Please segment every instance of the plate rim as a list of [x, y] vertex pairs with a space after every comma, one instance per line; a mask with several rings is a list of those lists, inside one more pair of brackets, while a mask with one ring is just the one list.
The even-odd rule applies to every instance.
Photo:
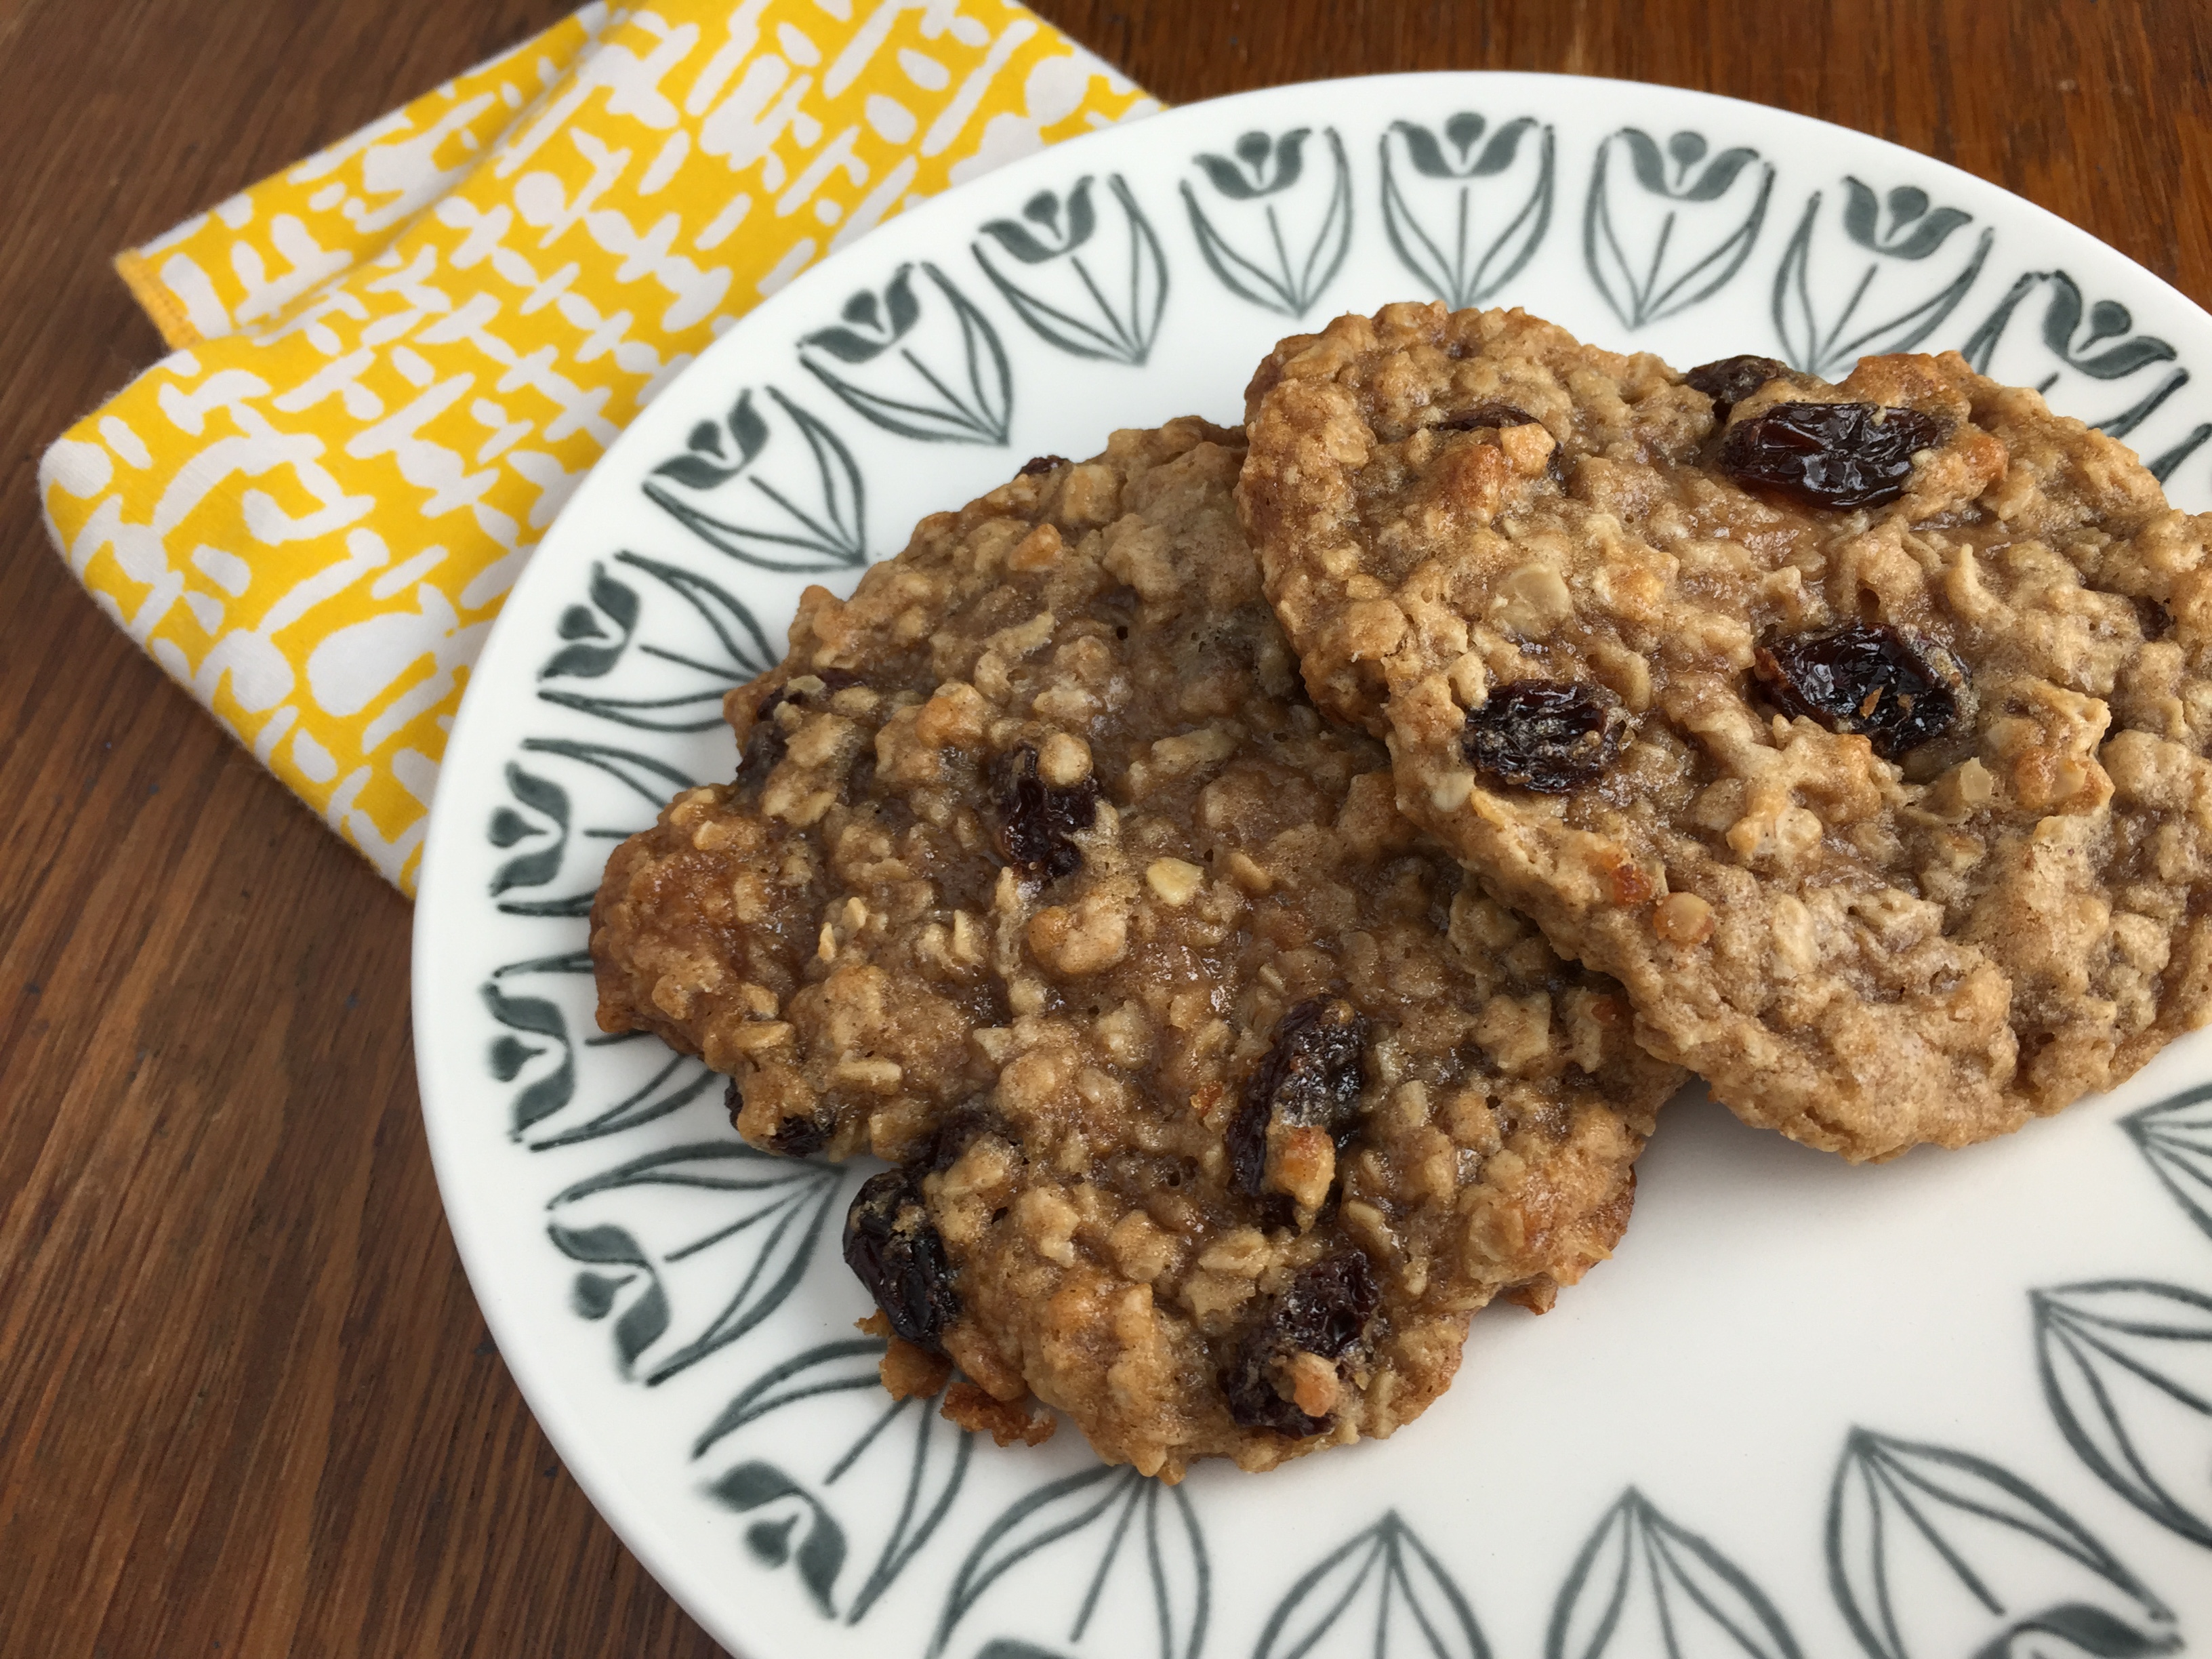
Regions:
[[[524, 1307], [498, 1273], [514, 1243], [489, 1237], [488, 1218], [469, 1202], [465, 1154], [451, 1127], [462, 1108], [447, 1096], [433, 1060], [439, 1005], [469, 1000], [470, 987], [452, 983], [435, 949], [458, 854], [447, 850], [463, 834], [458, 793], [440, 787], [427, 817], [411, 927], [410, 1025], [422, 1111], [444, 1218], [501, 1362], [568, 1473], [636, 1560], [710, 1637], [738, 1655], [758, 1652], [737, 1623], [742, 1608], [719, 1607], [683, 1572], [665, 1511], [632, 1498], [625, 1476], [593, 1440], [581, 1407], [530, 1351], [528, 1335], [547, 1310]], [[2199, 329], [2212, 358], [2212, 313], [2164, 277], [2075, 222], [2000, 183], [1873, 132], [1774, 105], [1668, 83], [1529, 70], [1449, 69], [1319, 78], [1257, 87], [1161, 109], [1023, 155], [906, 209], [890, 222], [931, 240], [985, 185], [998, 190], [1034, 178], [1041, 184], [1078, 168], [1101, 147], [1202, 123], [1231, 105], [1302, 99], [1318, 118], [1327, 100], [1398, 87], [1481, 86], [1552, 99], [1622, 93], [1746, 115], [1802, 143], [1838, 133], [1908, 158], [1933, 181], [1996, 194], [2041, 238], [2057, 234], [2139, 290], [2147, 284]], [[694, 376], [708, 380], [743, 349], [744, 325], [836, 288], [880, 240], [873, 231], [830, 253], [743, 313], [661, 387], [593, 463], [544, 533], [506, 597], [467, 681], [440, 763], [440, 780], [491, 716], [475, 688], [506, 678], [507, 658], [522, 649], [518, 601], [555, 580], [563, 536], [575, 536], [600, 491], [659, 425], [653, 412]], [[1605, 127], [1629, 118], [1607, 112], [1591, 125]], [[1285, 332], [1309, 331], [1302, 318], [1285, 320]]]

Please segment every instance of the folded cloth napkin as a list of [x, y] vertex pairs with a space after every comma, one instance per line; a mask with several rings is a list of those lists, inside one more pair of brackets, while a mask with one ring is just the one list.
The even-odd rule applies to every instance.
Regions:
[[1158, 107], [1104, 64], [1008, 0], [662, 0], [631, 10], [591, 4], [560, 25], [118, 260], [119, 270], [175, 350], [50, 448], [38, 475], [51, 534], [97, 603], [386, 877], [410, 893], [439, 760], [466, 676], [503, 599], [566, 496], [627, 422], [733, 319], [817, 258], [917, 200], [1044, 144]]

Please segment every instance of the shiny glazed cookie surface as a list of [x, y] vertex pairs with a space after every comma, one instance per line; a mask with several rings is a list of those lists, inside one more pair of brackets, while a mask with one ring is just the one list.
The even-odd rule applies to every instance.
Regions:
[[1633, 1159], [1679, 1073], [1637, 1049], [1619, 988], [1560, 961], [1530, 926], [1485, 898], [1397, 812], [1383, 745], [1324, 721], [1305, 696], [1235, 515], [1242, 434], [1188, 421], [1116, 435], [1104, 455], [1076, 465], [1047, 458], [961, 512], [932, 517], [844, 603], [814, 589], [802, 604], [787, 663], [728, 702], [744, 758], [732, 783], [688, 792], [611, 859], [592, 926], [605, 1028], [651, 1030], [732, 1075], [739, 1132], [771, 1151], [886, 1158], [848, 1224], [847, 1251], [899, 1339], [886, 1379], [920, 1388], [939, 1353], [995, 1402], [1033, 1395], [1068, 1413], [1104, 1456], [1172, 1478], [1205, 1455], [1263, 1468], [1312, 1448], [1388, 1432], [1425, 1407], [1455, 1370], [1468, 1313], [1503, 1292], [1537, 1306], [1608, 1253], [1627, 1219]]
[[1281, 343], [1250, 388], [1251, 456], [1239, 493], [1273, 599], [1323, 705], [1390, 738], [1403, 806], [1567, 952], [1625, 984], [1647, 1047], [1701, 1073], [1740, 1115], [1856, 1159], [1986, 1139], [2125, 1078], [2172, 1037], [2203, 1022], [2212, 992], [2212, 778], [2203, 757], [2212, 732], [2212, 522], [2172, 511], [2130, 450], [1946, 356], [1868, 358], [1839, 386], [1746, 358], [1678, 374], [1656, 358], [1603, 352], [1525, 314], [1402, 305]]

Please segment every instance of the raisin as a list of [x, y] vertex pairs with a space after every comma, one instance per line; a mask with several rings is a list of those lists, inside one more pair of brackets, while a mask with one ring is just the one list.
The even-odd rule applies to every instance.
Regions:
[[1367, 1255], [1353, 1249], [1305, 1267], [1278, 1300], [1268, 1322], [1289, 1346], [1331, 1359], [1339, 1358], [1361, 1338], [1380, 1300], [1380, 1288]]
[[1006, 862], [1026, 874], [1053, 880], [1068, 875], [1082, 866], [1082, 853], [1072, 837], [1093, 823], [1100, 789], [1095, 775], [1070, 787], [1048, 785], [1039, 778], [1037, 750], [1026, 744], [1002, 757], [994, 768], [994, 782], [1000, 818], [996, 835], [997, 847]]
[[1357, 1131], [1358, 1098], [1364, 1086], [1365, 1023], [1347, 1002], [1314, 998], [1291, 1007], [1278, 1022], [1270, 1047], [1245, 1082], [1241, 1104], [1225, 1134], [1234, 1185], [1248, 1196], [1261, 1196], [1264, 1178], [1268, 1127], [1279, 1117], [1286, 1125], [1319, 1127], [1328, 1132], [1341, 1151]]
[[[787, 685], [779, 687], [760, 703], [744, 744], [734, 781], [738, 788], [757, 788], [787, 754], [788, 737], [774, 716], [787, 701], [805, 706], [811, 693], [793, 690]], [[822, 683], [825, 696], [865, 683], [863, 676], [852, 671], [833, 668], [809, 671]]]
[[[769, 1136], [768, 1150], [781, 1155], [796, 1158], [811, 1157], [824, 1149], [834, 1132], [834, 1121], [825, 1117], [793, 1115], [781, 1119]], [[723, 1104], [734, 1128], [744, 1104], [738, 1081], [732, 1077], [726, 1085]]]
[[884, 1314], [896, 1335], [929, 1352], [942, 1353], [941, 1334], [959, 1316], [959, 1304], [951, 1285], [952, 1271], [940, 1236], [928, 1217], [916, 1171], [894, 1169], [872, 1176], [860, 1188], [848, 1212], [843, 1235], [843, 1257]]
[[2171, 613], [2164, 603], [2153, 598], [2136, 596], [2130, 602], [2136, 614], [2143, 638], [2148, 641], [2154, 641], [2164, 638], [2172, 629], [2173, 620]]
[[1611, 692], [1579, 684], [1524, 679], [1493, 688], [1484, 704], [1468, 712], [1462, 745], [1466, 758], [1478, 769], [1509, 785], [1543, 793], [1565, 793], [1596, 779], [1616, 757], [1627, 719]]
[[739, 789], [757, 789], [784, 757], [787, 749], [787, 737], [774, 717], [776, 710], [787, 698], [785, 690], [779, 689], [763, 702], [757, 712], [754, 724], [744, 744], [734, 781]]
[[834, 1131], [834, 1121], [824, 1115], [791, 1115], [781, 1120], [769, 1138], [769, 1151], [791, 1158], [810, 1158], [820, 1152], [828, 1146]]
[[1716, 420], [1725, 421], [1733, 407], [1772, 380], [1788, 377], [1790, 371], [1785, 364], [1768, 357], [1746, 355], [1729, 357], [1700, 365], [1686, 372], [1684, 383], [1711, 398]]
[[1881, 506], [1900, 497], [1910, 480], [1913, 453], [1935, 445], [1942, 436], [1942, 422], [1923, 411], [1854, 403], [1789, 403], [1778, 404], [1730, 428], [1720, 448], [1719, 466], [1742, 483], [1772, 489], [1815, 507], [1849, 509]]
[[1328, 1419], [1310, 1416], [1279, 1392], [1275, 1378], [1280, 1366], [1299, 1352], [1312, 1353], [1325, 1360], [1340, 1361], [1363, 1338], [1380, 1300], [1380, 1289], [1367, 1256], [1355, 1250], [1326, 1258], [1304, 1268], [1242, 1337], [1231, 1364], [1219, 1378], [1232, 1419], [1243, 1427], [1269, 1429], [1298, 1438], [1322, 1432]]
[[1021, 466], [1017, 475], [1020, 477], [1033, 477], [1047, 473], [1069, 464], [1066, 457], [1048, 454], [1033, 457]]
[[1865, 734], [1881, 757], [1893, 760], [1948, 732], [1958, 717], [1964, 677], [1948, 651], [1931, 641], [1913, 641], [1887, 626], [1855, 622], [1823, 631], [1771, 641], [1755, 654], [1755, 670], [1775, 704], [1787, 714], [1809, 716], [1832, 731]]

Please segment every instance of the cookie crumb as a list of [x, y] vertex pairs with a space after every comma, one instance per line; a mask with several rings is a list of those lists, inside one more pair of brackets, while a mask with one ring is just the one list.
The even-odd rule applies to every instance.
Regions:
[[964, 1378], [948, 1388], [939, 1415], [968, 1432], [989, 1432], [997, 1445], [1005, 1448], [1018, 1442], [1034, 1447], [1049, 1439], [1057, 1429], [1058, 1419], [1026, 1395], [1012, 1401], [1001, 1401]]
[[[885, 1389], [895, 1399], [932, 1398], [945, 1389], [951, 1373], [951, 1361], [893, 1335], [879, 1363], [879, 1376]], [[874, 1318], [883, 1321], [880, 1312]]]

